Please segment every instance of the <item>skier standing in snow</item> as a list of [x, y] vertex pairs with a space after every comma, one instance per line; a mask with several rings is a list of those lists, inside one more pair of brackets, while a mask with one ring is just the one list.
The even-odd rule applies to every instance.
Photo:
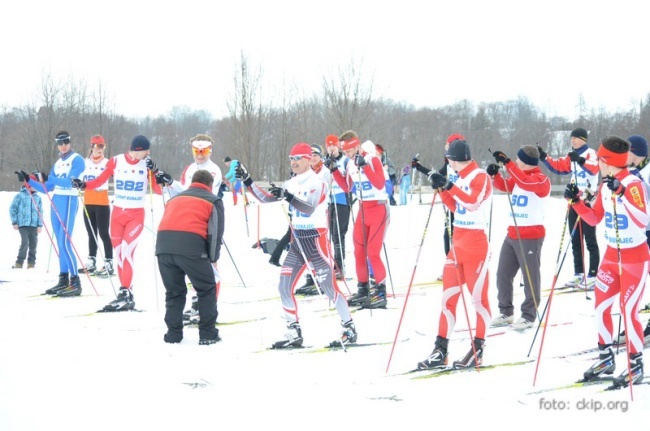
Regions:
[[27, 268], [31, 269], [35, 267], [38, 239], [38, 234], [41, 232], [43, 224], [41, 218], [43, 213], [42, 200], [30, 186], [24, 184], [19, 193], [14, 196], [9, 209], [10, 219], [14, 230], [18, 230], [21, 237], [21, 242], [16, 261], [12, 268], [18, 269], [22, 269], [26, 258], [28, 263]]
[[605, 218], [604, 234], [607, 245], [603, 259], [599, 266], [595, 291], [595, 303], [599, 356], [599, 360], [584, 372], [584, 380], [593, 380], [604, 374], [613, 374], [616, 367], [613, 345], [613, 330], [612, 307], [617, 296], [627, 332], [627, 340], [629, 367], [623, 367], [622, 373], [614, 379], [614, 387], [625, 387], [643, 381], [643, 361], [642, 352], [644, 345], [643, 329], [639, 315], [639, 305], [642, 297], [649, 268], [650, 254], [644, 229], [650, 220], [646, 190], [641, 180], [627, 170], [630, 142], [616, 136], [609, 136], [602, 139], [597, 154], [602, 183], [592, 208], [579, 198], [582, 192], [574, 182], [567, 185], [564, 195], [583, 220], [594, 227]]
[[[648, 156], [648, 145], [646, 139], [640, 135], [633, 135], [627, 138], [631, 146], [628, 155], [628, 164], [630, 172], [640, 178], [645, 186], [647, 195], [650, 195], [650, 159]], [[643, 333], [646, 344], [650, 342], [650, 320], [649, 318]], [[618, 345], [626, 343], [625, 330], [619, 336], [617, 341]], [[646, 236], [648, 245], [650, 246], [650, 222], [646, 227]], [[650, 311], [650, 303], [647, 303], [643, 308]]]
[[224, 228], [224, 209], [222, 200], [213, 193], [215, 179], [221, 180], [221, 176], [207, 170], [199, 169], [194, 172], [190, 180], [189, 187], [168, 201], [158, 228], [156, 248], [159, 269], [166, 291], [165, 301], [166, 307], [165, 322], [169, 331], [163, 336], [166, 343], [179, 343], [183, 337], [183, 310], [186, 302], [187, 290], [185, 276], [188, 277], [197, 293], [197, 305], [199, 317], [199, 345], [209, 345], [220, 341], [219, 332], [215, 326], [217, 317], [216, 282], [213, 267], [219, 257]]
[[437, 189], [443, 203], [455, 215], [451, 249], [447, 257], [443, 273], [443, 304], [439, 319], [438, 334], [433, 351], [426, 359], [418, 363], [418, 369], [432, 369], [446, 366], [448, 361], [448, 344], [455, 325], [457, 304], [464, 287], [468, 288], [476, 313], [476, 329], [470, 350], [462, 359], [453, 363], [454, 368], [465, 368], [480, 365], [482, 361], [486, 330], [490, 322], [490, 310], [488, 296], [489, 279], [488, 274], [489, 249], [487, 236], [485, 231], [489, 221], [489, 210], [492, 197], [492, 182], [489, 176], [471, 157], [469, 145], [463, 140], [455, 140], [450, 144], [447, 154], [450, 167], [459, 174], [457, 180], [452, 182], [445, 176], [435, 171], [429, 174], [433, 188]]
[[[443, 235], [445, 255], [448, 255], [450, 250], [450, 234], [453, 235], [453, 231], [454, 213], [445, 209], [445, 226]], [[447, 178], [451, 183], [455, 182], [458, 177], [457, 173], [449, 166], [449, 159], [445, 156], [443, 165], [438, 172]], [[412, 168], [427, 176], [433, 172], [431, 169], [421, 166], [417, 157], [413, 157], [411, 164]], [[456, 140], [465, 140], [462, 134], [455, 133], [448, 136], [445, 142], [445, 152], [447, 152], [451, 143]], [[442, 282], [442, 275], [438, 277], [437, 281]]]
[[[310, 164], [312, 170], [328, 185], [331, 183], [331, 174], [328, 169], [324, 168], [323, 155], [321, 147], [315, 144], [311, 145], [312, 150]], [[305, 278], [306, 278], [305, 284], [296, 290], [296, 294], [301, 294], [306, 296], [317, 295], [320, 293], [318, 288], [315, 283], [311, 274], [307, 273]], [[332, 214], [328, 214], [328, 217], [332, 217]]]
[[[341, 173], [336, 163], [331, 163], [328, 167], [332, 173], [334, 179], [346, 194], [355, 189], [360, 205], [353, 229], [353, 235], [355, 262], [358, 285], [358, 292], [349, 299], [349, 305], [360, 305], [365, 308], [386, 308], [387, 303], [386, 288], [386, 268], [380, 255], [389, 221], [389, 205], [385, 182], [389, 180], [379, 157], [363, 150], [357, 134], [353, 131], [346, 131], [339, 138], [341, 149], [351, 163], [347, 163], [345, 174]], [[369, 289], [370, 274], [369, 266], [373, 269], [376, 285]]]
[[302, 346], [303, 340], [294, 292], [295, 286], [301, 274], [308, 268], [315, 276], [316, 282], [335, 306], [340, 317], [343, 330], [339, 339], [334, 342], [338, 345], [357, 342], [357, 332], [344, 296], [340, 291], [333, 276], [331, 249], [327, 228], [327, 209], [325, 202], [329, 187], [311, 168], [312, 149], [307, 143], [298, 143], [291, 149], [289, 157], [292, 171], [296, 175], [279, 187], [273, 186], [267, 192], [261, 189], [254, 183], [245, 167], [239, 164], [237, 175], [241, 178], [248, 189], [262, 203], [288, 201], [291, 215], [291, 223], [293, 236], [290, 249], [283, 263], [279, 285], [279, 291], [289, 331], [283, 340], [274, 343], [273, 348], [289, 348]]
[[[571, 181], [576, 183], [586, 204], [590, 206], [598, 186], [598, 162], [595, 150], [587, 145], [588, 133], [584, 128], [578, 127], [571, 132], [570, 137], [572, 149], [566, 156], [555, 159], [549, 157], [545, 151], [538, 146], [540, 158], [551, 172], [561, 175], [571, 175]], [[600, 254], [596, 236], [596, 228], [586, 223], [581, 219], [571, 239], [574, 264], [574, 277], [563, 286], [570, 288], [585, 288], [589, 290], [593, 290], [600, 258]], [[569, 211], [567, 226], [570, 232], [576, 224], [578, 216], [572, 205]], [[583, 249], [583, 239], [589, 254], [589, 268], [585, 278]]]
[[[543, 174], [538, 166], [539, 160], [539, 152], [535, 146], [525, 145], [518, 150], [517, 159], [513, 161], [500, 151], [494, 152], [495, 160], [505, 168], [509, 175], [507, 179], [499, 172], [499, 164], [490, 164], [487, 168], [487, 172], [493, 179], [495, 189], [509, 193], [512, 211], [506, 237], [503, 242], [500, 253], [497, 272], [498, 307], [501, 314], [491, 322], [494, 327], [510, 324], [513, 329], [520, 330], [531, 327], [535, 321], [540, 300], [540, 289], [541, 277], [540, 272], [542, 248], [545, 236], [544, 218], [545, 206], [551, 190], [550, 178]], [[520, 268], [523, 273], [525, 299], [521, 306], [521, 318], [513, 323], [514, 318], [513, 293], [514, 293], [513, 280]]]
[[[85, 268], [81, 268], [79, 272], [95, 273], [101, 276], [114, 274], [113, 255], [113, 249], [109, 232], [111, 211], [108, 190], [108, 182], [94, 190], [86, 190], [83, 197], [84, 205], [84, 223], [88, 236], [89, 255]], [[104, 155], [106, 144], [102, 135], [94, 135], [90, 141], [91, 150], [89, 155], [85, 160], [85, 169], [81, 177], [86, 182], [98, 177], [105, 169], [108, 162]], [[97, 271], [96, 260], [98, 246], [97, 237], [102, 239], [104, 254], [104, 268]]]
[[[345, 276], [345, 239], [348, 231], [351, 211], [350, 194], [343, 191], [336, 181], [330, 181], [331, 186], [328, 198], [329, 226], [330, 236], [334, 250], [335, 268], [335, 273], [337, 280], [343, 280]], [[325, 142], [325, 148], [327, 155], [325, 164], [331, 168], [335, 165], [337, 170], [344, 175], [350, 160], [341, 153], [338, 136], [331, 134], [326, 137]]]
[[168, 175], [157, 169], [152, 160], [147, 157], [150, 153], [150, 142], [145, 136], [139, 135], [132, 140], [129, 152], [112, 157], [108, 162], [104, 171], [96, 178], [87, 182], [77, 178], [72, 179], [73, 187], [81, 189], [94, 189], [104, 184], [113, 176], [115, 188], [110, 227], [111, 239], [114, 250], [121, 287], [116, 299], [104, 307], [103, 311], [121, 311], [130, 310], [135, 307], [132, 291], [132, 283], [134, 268], [134, 256], [140, 234], [144, 229], [144, 219], [145, 215], [144, 202], [148, 186], [158, 195], [162, 193], [159, 180], [155, 181], [150, 177], [149, 172], [159, 178]]
[[59, 265], [60, 271], [58, 284], [46, 290], [44, 294], [62, 296], [79, 296], [82, 289], [78, 274], [77, 261], [73, 245], [69, 239], [72, 237], [79, 204], [77, 191], [73, 190], [70, 183], [70, 179], [79, 177], [85, 169], [85, 163], [83, 157], [72, 150], [71, 137], [67, 131], [61, 131], [56, 134], [55, 140], [59, 151], [59, 158], [55, 163], [48, 175], [37, 171], [32, 178], [24, 171], [18, 172], [18, 178], [20, 182], [28, 181], [30, 187], [41, 193], [47, 193], [53, 190], [51, 218], [52, 229], [56, 239], [59, 251]]
[[[203, 134], [198, 134], [190, 139], [190, 146], [194, 161], [185, 167], [178, 181], [174, 180], [169, 174], [157, 175], [156, 180], [169, 191], [170, 196], [172, 197], [184, 191], [191, 185], [193, 174], [199, 170], [205, 170], [211, 173], [213, 177], [212, 188], [212, 193], [221, 199], [223, 195], [221, 188], [223, 179], [222, 172], [219, 166], [210, 159], [213, 152], [214, 141], [210, 136]], [[198, 302], [198, 296], [193, 296], [191, 306], [186, 313], [186, 317], [191, 321], [199, 319]], [[218, 295], [220, 284], [221, 283], [217, 282], [216, 293]], [[215, 265], [214, 269], [215, 275], [218, 279], [218, 273]]]

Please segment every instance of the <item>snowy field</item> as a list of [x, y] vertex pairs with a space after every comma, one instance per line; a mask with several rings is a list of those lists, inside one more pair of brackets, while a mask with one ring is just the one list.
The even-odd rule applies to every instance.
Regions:
[[[430, 354], [437, 331], [441, 286], [434, 283], [443, 268], [443, 209], [436, 202], [416, 266], [432, 195], [414, 196], [408, 206], [391, 207], [391, 220], [385, 244], [390, 274], [387, 291], [396, 295], [384, 310], [354, 312], [360, 342], [379, 344], [325, 352], [322, 347], [338, 337], [340, 328], [338, 316], [325, 297], [299, 298], [299, 310], [306, 349], [270, 352], [267, 347], [286, 333], [277, 287], [280, 269], [268, 263], [269, 255], [251, 247], [259, 237], [281, 237], [288, 225], [281, 204], [233, 206], [230, 193], [226, 195], [226, 247], [218, 264], [224, 281], [218, 301], [221, 342], [211, 346], [198, 346], [198, 329], [187, 327], [182, 344], [170, 345], [163, 342], [164, 288], [158, 274], [154, 253], [154, 232], [164, 210], [162, 197], [147, 199], [146, 227], [135, 255], [136, 271], [133, 283], [137, 312], [91, 314], [113, 299], [119, 280], [82, 277], [83, 295], [76, 298], [60, 299], [39, 295], [57, 282], [58, 262], [45, 231], [40, 235], [36, 269], [12, 269], [19, 245], [19, 234], [11, 228], [7, 210], [15, 193], [2, 192], [0, 222], [2, 249], [0, 301], [0, 430], [65, 430], [208, 429], [247, 430], [259, 425], [276, 429], [283, 426], [326, 430], [366, 426], [372, 429], [435, 429], [442, 427], [491, 429], [516, 428], [539, 429], [576, 423], [583, 426], [634, 425], [647, 418], [650, 410], [650, 385], [635, 386], [632, 390], [601, 392], [605, 385], [532, 393], [577, 381], [597, 354], [569, 355], [597, 345], [593, 299], [583, 293], [554, 295], [541, 357], [537, 362], [542, 330], [531, 347], [536, 328], [519, 333], [506, 328], [490, 328], [483, 361], [487, 369], [426, 378], [430, 373], [405, 374]], [[566, 208], [565, 200], [551, 198], [546, 216], [547, 237], [543, 249], [543, 306], [546, 302], [556, 268]], [[506, 231], [509, 207], [505, 194], [495, 196], [491, 227], [490, 298], [493, 317], [498, 314], [495, 279], [498, 254]], [[470, 347], [467, 321], [460, 302], [456, 329], [449, 346], [450, 362], [461, 358]], [[80, 210], [73, 238], [79, 255], [86, 260], [87, 240]], [[559, 285], [574, 273], [570, 248], [559, 277]], [[346, 261], [349, 275], [354, 276], [350, 229]], [[627, 363], [624, 351], [617, 354], [617, 376]], [[516, 286], [515, 318], [519, 318], [522, 289]], [[527, 361], [527, 363], [490, 369], [488, 365]], [[415, 277], [405, 309], [405, 300], [414, 267]], [[388, 370], [391, 348], [404, 312]], [[49, 227], [49, 200], [43, 197]], [[347, 282], [350, 292], [356, 292], [356, 281]], [[468, 302], [470, 319], [475, 314]], [[540, 366], [534, 386], [535, 367]], [[643, 303], [650, 301], [647, 291]]]

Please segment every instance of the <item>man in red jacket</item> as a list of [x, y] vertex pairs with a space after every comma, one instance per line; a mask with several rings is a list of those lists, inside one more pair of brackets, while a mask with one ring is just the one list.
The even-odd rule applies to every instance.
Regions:
[[166, 291], [166, 309], [165, 320], [168, 330], [163, 339], [168, 343], [179, 343], [183, 337], [183, 311], [186, 303], [187, 287], [185, 281], [186, 274], [197, 293], [199, 314], [199, 345], [209, 345], [220, 341], [218, 330], [215, 326], [217, 317], [216, 290], [216, 281], [212, 265], [218, 261], [224, 228], [224, 209], [222, 200], [212, 193], [214, 178], [209, 171], [200, 169], [193, 174], [189, 188], [168, 201], [158, 229], [156, 245], [156, 253], [160, 272]]
[[[540, 296], [540, 278], [541, 251], [545, 235], [544, 220], [545, 205], [551, 189], [550, 179], [539, 169], [539, 151], [535, 146], [525, 145], [519, 149], [516, 160], [512, 161], [501, 150], [493, 153], [497, 163], [501, 164], [510, 175], [506, 179], [499, 172], [499, 164], [488, 165], [487, 171], [494, 181], [494, 187], [509, 194], [511, 201], [510, 223], [500, 253], [497, 274], [498, 303], [501, 315], [492, 321], [492, 327], [512, 324], [512, 328], [520, 330], [531, 327], [536, 319]], [[521, 268], [523, 275], [525, 299], [521, 306], [522, 317], [513, 324], [513, 279]]]

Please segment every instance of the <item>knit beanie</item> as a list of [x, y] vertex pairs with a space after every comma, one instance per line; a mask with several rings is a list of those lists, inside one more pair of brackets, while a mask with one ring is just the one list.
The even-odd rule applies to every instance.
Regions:
[[627, 138], [631, 145], [630, 150], [634, 155], [642, 157], [648, 157], [648, 145], [646, 139], [639, 135], [633, 135]]
[[465, 140], [464, 136], [458, 133], [454, 133], [454, 134], [449, 135], [446, 140], [446, 144], [451, 144], [453, 141], [458, 140]]
[[585, 141], [586, 142], [588, 138], [588, 134], [586, 130], [582, 127], [578, 127], [571, 132], [570, 137], [576, 137], [581, 139]]
[[299, 143], [295, 145], [294, 145], [291, 150], [290, 152], [290, 156], [294, 157], [295, 156], [302, 156], [300, 157], [311, 159], [312, 155], [312, 150], [311, 146], [305, 143]]
[[133, 151], [145, 151], [150, 149], [150, 143], [148, 139], [144, 136], [143, 135], [139, 135], [135, 137], [134, 137], [131, 144], [130, 150]]
[[457, 139], [450, 143], [448, 150], [446, 155], [449, 160], [456, 161], [467, 161], [471, 160], [470, 148], [466, 141]]

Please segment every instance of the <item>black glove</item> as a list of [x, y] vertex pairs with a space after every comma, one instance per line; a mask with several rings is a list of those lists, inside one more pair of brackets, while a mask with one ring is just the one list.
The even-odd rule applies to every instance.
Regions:
[[446, 187], [447, 179], [447, 178], [441, 174], [437, 172], [433, 171], [429, 176], [432, 186], [432, 188], [437, 189], [442, 188], [449, 189]]
[[270, 193], [278, 199], [284, 199], [290, 202], [294, 199], [294, 195], [290, 193], [281, 187], [274, 186], [269, 189]]
[[158, 169], [152, 159], [148, 157], [146, 157], [145, 160], [146, 166], [151, 172], [155, 173], [159, 170]]
[[585, 158], [580, 156], [577, 152], [573, 151], [572, 151], [567, 154], [572, 162], [575, 162], [582, 166], [585, 162], [586, 160]]
[[539, 146], [537, 146], [537, 147], [539, 154], [539, 159], [543, 161], [547, 158], [547, 153]]
[[76, 178], [72, 178], [74, 179], [71, 179], [72, 184], [71, 185], [72, 187], [77, 189], [84, 190], [86, 187], [86, 183], [80, 179]]
[[365, 159], [361, 154], [357, 153], [355, 156], [355, 160], [354, 161], [356, 166], [360, 168], [367, 164], [366, 163]]
[[504, 152], [498, 151], [496, 151], [492, 154], [495, 159], [497, 163], [500, 163], [505, 165], [506, 163], [510, 162], [510, 158], [507, 157]]
[[337, 160], [332, 157], [327, 157], [324, 163], [326, 168], [330, 170], [330, 172], [333, 172], [337, 170], [338, 168]]
[[34, 171], [33, 174], [34, 176], [37, 181], [43, 183], [47, 181], [48, 177], [48, 175], [39, 171]]
[[565, 198], [570, 201], [571, 204], [574, 204], [578, 202], [580, 194], [580, 192], [576, 184], [574, 183], [569, 183], [566, 187], [564, 193], [564, 198]]
[[411, 161], [411, 167], [417, 169], [417, 168], [419, 165], [419, 158], [418, 160], [417, 156], [414, 156]]
[[621, 183], [618, 179], [612, 176], [608, 175], [609, 176], [605, 176], [602, 180], [606, 185], [612, 192], [614, 194], [618, 195], [622, 195], [624, 194], [626, 189]]
[[248, 172], [246, 167], [240, 163], [239, 162], [235, 170], [235, 176], [237, 179], [242, 180], [245, 186], [249, 187], [253, 182]]
[[489, 164], [486, 170], [489, 176], [493, 177], [498, 173], [500, 168], [499, 167], [497, 164]]
[[15, 171], [15, 172], [17, 175], [18, 179], [20, 182], [24, 182], [29, 181], [30, 177], [28, 173], [22, 170], [20, 171]]
[[157, 170], [154, 175], [156, 183], [164, 186], [167, 185], [171, 185], [174, 181], [170, 174], [166, 173], [165, 172], [161, 170]]

